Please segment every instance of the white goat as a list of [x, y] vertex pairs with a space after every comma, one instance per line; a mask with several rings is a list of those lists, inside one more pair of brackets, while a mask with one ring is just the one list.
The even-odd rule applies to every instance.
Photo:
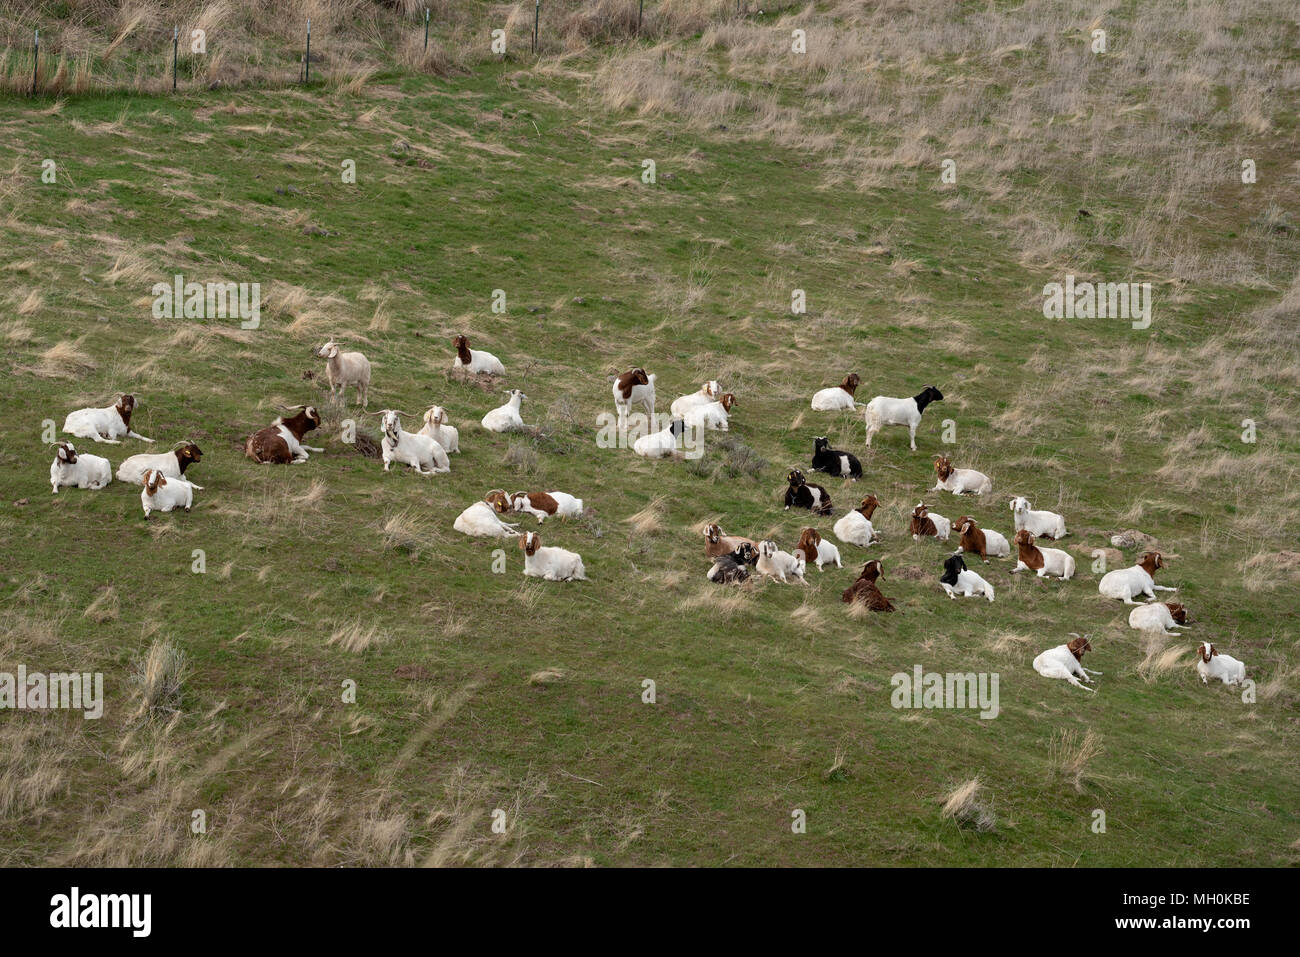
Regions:
[[867, 404], [865, 413], [866, 433], [866, 446], [870, 447], [874, 436], [885, 425], [901, 425], [909, 427], [910, 447], [915, 451], [915, 434], [925, 408], [930, 402], [943, 400], [943, 394], [934, 386], [927, 386], [914, 397], [900, 399], [882, 396], [876, 396]]
[[419, 433], [424, 435], [439, 443], [447, 453], [459, 453], [459, 430], [447, 423], [446, 409], [435, 405], [428, 410], [423, 417], [424, 424]]
[[477, 501], [461, 513], [454, 522], [454, 530], [472, 537], [510, 537], [518, 534], [517, 524], [506, 523], [499, 516], [510, 510], [509, 502], [505, 492], [501, 490], [495, 490], [487, 494], [484, 500]]
[[1122, 600], [1127, 604], [1140, 604], [1132, 599], [1139, 595], [1144, 595], [1154, 600], [1156, 590], [1176, 592], [1177, 588], [1155, 585], [1153, 578], [1155, 571], [1163, 567], [1163, 556], [1158, 552], [1148, 552], [1143, 554], [1139, 563], [1133, 567], [1111, 571], [1103, 576], [1098, 585], [1099, 592], [1105, 597]]
[[155, 441], [130, 430], [130, 420], [136, 404], [134, 396], [124, 393], [115, 405], [103, 408], [87, 408], [74, 411], [67, 415], [63, 428], [63, 432], [76, 436], [110, 444], [119, 444], [123, 437], [135, 438], [151, 444]]
[[717, 401], [709, 403], [696, 405], [686, 411], [684, 418], [686, 424], [704, 430], [712, 430], [729, 431], [729, 413], [736, 400], [732, 393], [724, 393]]
[[721, 387], [716, 379], [704, 383], [700, 390], [689, 395], [681, 396], [674, 400], [670, 407], [673, 418], [682, 418], [688, 410], [698, 405], [704, 405], [716, 401], [721, 394]]
[[540, 577], [550, 581], [564, 581], [587, 580], [581, 556], [577, 553], [556, 547], [542, 547], [539, 535], [534, 532], [529, 532], [520, 537], [520, 546], [525, 551], [524, 572], [526, 576]]
[[812, 396], [811, 405], [812, 410], [821, 411], [854, 410], [857, 404], [855, 400], [855, 392], [861, 381], [859, 376], [855, 373], [848, 374], [840, 385], [819, 390]]
[[[636, 454], [650, 458], [663, 458], [672, 456], [674, 452], [685, 447], [686, 423], [680, 419], [674, 419], [663, 430], [636, 438], [632, 448]], [[698, 436], [698, 430], [692, 428], [691, 436]]]
[[934, 465], [939, 480], [932, 491], [945, 490], [955, 494], [985, 494], [992, 491], [992, 480], [983, 473], [973, 469], [964, 469], [954, 468], [947, 456], [937, 456]]
[[53, 494], [57, 494], [61, 486], [76, 487], [86, 489], [102, 489], [112, 482], [112, 466], [107, 458], [84, 453], [78, 453], [71, 442], [60, 442], [57, 446], [56, 454], [50, 470], [50, 477]]
[[[142, 481], [146, 472], [151, 469], [159, 471], [166, 477], [184, 479], [186, 470], [190, 465], [201, 461], [202, 453], [198, 446], [191, 442], [181, 442], [169, 452], [152, 454], [138, 454], [127, 458], [118, 466], [116, 477], [118, 481], [134, 485]], [[191, 482], [190, 484], [197, 490], [204, 488]]]
[[447, 453], [437, 441], [424, 434], [407, 432], [401, 426], [398, 410], [387, 409], [375, 414], [382, 415], [383, 435], [381, 447], [385, 473], [389, 471], [392, 463], [406, 464], [422, 475], [429, 475], [450, 472], [450, 466]]
[[758, 559], [755, 567], [758, 574], [764, 575], [783, 583], [790, 583], [791, 578], [798, 579], [801, 584], [808, 584], [805, 578], [806, 560], [803, 551], [797, 548], [794, 555], [781, 550], [774, 541], [767, 540], [760, 542]]
[[1099, 675], [1103, 673], [1084, 668], [1081, 664], [1082, 654], [1092, 649], [1087, 637], [1075, 636], [1071, 642], [1044, 651], [1033, 660], [1032, 667], [1042, 676], [1057, 679], [1062, 679], [1091, 692], [1095, 690], [1080, 684], [1080, 678], [1085, 682], [1091, 683], [1091, 675]]
[[182, 478], [164, 476], [159, 470], [151, 469], [145, 472], [142, 483], [141, 501], [146, 521], [150, 516], [152, 511], [169, 512], [178, 507], [189, 513], [192, 506], [194, 485]]
[[489, 411], [481, 420], [482, 427], [487, 430], [502, 433], [517, 430], [522, 430], [527, 428], [522, 419], [520, 412], [521, 402], [528, 397], [520, 390], [512, 389], [507, 393], [510, 397], [506, 404]]
[[1010, 507], [1013, 513], [1015, 532], [1025, 528], [1037, 537], [1063, 538], [1066, 534], [1064, 517], [1056, 513], [1044, 510], [1033, 510], [1027, 498], [1015, 497], [1010, 502]]
[[1208, 684], [1209, 678], [1218, 678], [1226, 685], [1241, 685], [1245, 680], [1245, 668], [1244, 663], [1230, 656], [1218, 652], [1213, 644], [1204, 642], [1198, 646], [1196, 668], [1204, 684]]
[[368, 390], [371, 379], [371, 366], [369, 361], [361, 352], [340, 352], [339, 346], [331, 339], [316, 351], [317, 357], [327, 359], [326, 369], [331, 395], [335, 396], [336, 387], [339, 398], [344, 401], [347, 386], [355, 386], [363, 409], [368, 405]]
[[1185, 607], [1180, 603], [1153, 602], [1135, 606], [1128, 616], [1130, 627], [1143, 631], [1156, 631], [1163, 635], [1175, 635], [1180, 633], [1170, 630], [1176, 628], [1191, 627], [1187, 624], [1188, 618]]

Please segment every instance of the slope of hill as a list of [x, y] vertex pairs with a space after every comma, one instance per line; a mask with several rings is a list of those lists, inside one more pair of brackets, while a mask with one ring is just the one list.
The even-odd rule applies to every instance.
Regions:
[[[11, 711], [0, 717], [0, 862], [7, 864], [522, 864], [1279, 865], [1297, 862], [1297, 463], [1297, 25], [1281, 3], [989, 4], [954, 14], [936, 2], [821, 5], [735, 17], [732, 4], [657, 4], [650, 37], [629, 39], [622, 4], [547, 5], [541, 56], [525, 55], [531, 8], [446, 3], [433, 39], [455, 57], [405, 60], [384, 7], [333, 5], [341, 23], [380, 23], [338, 71], [325, 52], [318, 85], [270, 84], [267, 24], [218, 3], [250, 72], [169, 95], [163, 63], [131, 45], [173, 9], [151, 7], [119, 46], [136, 59], [81, 95], [0, 98], [0, 319], [9, 406], [0, 457], [0, 670], [103, 672], [105, 716]], [[786, 470], [807, 466], [816, 435], [862, 457], [862, 481], [823, 478], [838, 513], [873, 492], [883, 542], [798, 585], [709, 586], [700, 531], [706, 522], [793, 548], [801, 527], [832, 522], [781, 510]], [[113, 460], [190, 438], [203, 447], [194, 512], [141, 519], [138, 488], [48, 493], [45, 423], [124, 391], [142, 398], [132, 425], [158, 445], [77, 446]], [[919, 500], [1010, 534], [1010, 495], [1065, 513], [1080, 575], [1066, 584], [1010, 574], [1011, 561], [982, 566], [998, 601], [947, 601], [936, 582], [948, 546], [910, 540], [906, 518]], [[708, 434], [702, 459], [653, 462], [595, 443], [602, 413], [613, 413], [607, 374], [640, 365], [658, 374], [660, 407], [714, 377], [739, 397], [729, 435]], [[464, 449], [443, 477], [383, 468], [341, 438], [347, 419], [374, 437], [375, 421], [330, 398], [312, 350], [333, 336], [375, 364], [370, 409], [448, 407]], [[588, 503], [583, 519], [542, 525], [543, 542], [582, 552], [590, 582], [525, 581], [517, 543], [471, 540], [451, 530], [457, 513], [493, 487], [568, 490]], [[1129, 527], [1155, 537], [1195, 622], [1184, 638], [1146, 638], [1127, 626], [1128, 607], [1098, 595], [1092, 552]], [[889, 428], [866, 450], [862, 415], [811, 412], [809, 396], [855, 370], [863, 399], [942, 387], [909, 452], [905, 432]], [[1153, 284], [1151, 326], [1115, 319], [1045, 319], [1044, 287], [1067, 278]], [[890, 676], [923, 670], [999, 674], [999, 711], [894, 709]], [[184, 280], [260, 284], [261, 322], [153, 317], [154, 285]], [[243, 439], [291, 403], [323, 409], [322, 453], [297, 467], [259, 467], [242, 457]], [[1038, 677], [1029, 662], [1073, 632], [1091, 635], [1097, 694]], [[1256, 700], [1196, 678], [1192, 649], [1204, 637], [1247, 663]], [[839, 595], [867, 558], [882, 558], [895, 615], [851, 614]], [[962, 501], [931, 491], [936, 453], [993, 476], [995, 494]], [[449, 374], [456, 333], [505, 360], [507, 377], [484, 385]], [[497, 436], [477, 424], [515, 386], [534, 432]], [[121, 26], [80, 4], [70, 17], [98, 65]], [[505, 20], [512, 48], [505, 60], [489, 55], [489, 29]], [[16, 25], [4, 75], [22, 72]], [[50, 4], [9, 19], [25, 30]]]

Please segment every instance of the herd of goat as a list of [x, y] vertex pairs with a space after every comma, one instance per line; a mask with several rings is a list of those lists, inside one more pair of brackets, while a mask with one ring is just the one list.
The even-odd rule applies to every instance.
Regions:
[[[1061, 549], [1037, 545], [1039, 539], [1059, 540], [1067, 534], [1063, 516], [1034, 508], [1024, 496], [1009, 501], [1014, 529], [1011, 539], [963, 514], [953, 522], [919, 502], [912, 510], [909, 530], [914, 540], [959, 538], [957, 549], [945, 557], [939, 583], [949, 598], [972, 597], [995, 601], [994, 585], [966, 564], [966, 557], [1010, 558], [1014, 544], [1017, 559], [1011, 573], [1033, 570], [1039, 578], [1072, 579], [1076, 569], [1074, 557]], [[563, 548], [543, 546], [538, 532], [522, 532], [504, 516], [532, 515], [540, 526], [548, 517], [569, 518], [583, 515], [583, 499], [558, 491], [508, 493], [494, 488], [455, 518], [454, 530], [473, 537], [515, 537], [524, 553], [524, 574], [552, 581], [587, 580], [581, 555]], [[794, 550], [786, 552], [774, 541], [727, 534], [713, 522], [704, 529], [708, 581], [723, 584], [759, 577], [782, 583], [805, 582], [806, 565], [844, 567], [838, 547], [813, 527], [804, 527]], [[186, 478], [186, 468], [202, 460], [197, 444], [185, 440], [166, 453], [130, 455], [117, 469], [116, 480], [141, 487], [143, 514], [191, 509], [198, 486]], [[427, 476], [451, 471], [449, 455], [460, 452], [459, 430], [450, 424], [444, 407], [432, 406], [417, 433], [403, 429], [400, 410], [381, 409], [383, 470], [397, 462]], [[1133, 628], [1171, 634], [1188, 623], [1187, 611], [1181, 603], [1156, 601], [1156, 591], [1176, 591], [1153, 581], [1165, 562], [1160, 551], [1147, 551], [1134, 566], [1106, 572], [1098, 584], [1101, 595], [1135, 606], [1128, 619]], [[633, 452], [649, 458], [679, 457], [688, 434], [727, 429], [736, 398], [711, 379], [696, 392], [674, 399], [665, 428], [637, 436]], [[810, 400], [813, 411], [865, 411], [866, 445], [887, 425], [907, 427], [912, 451], [925, 408], [945, 397], [933, 385], [908, 398], [877, 396], [864, 406], [855, 399], [860, 377], [851, 373], [837, 386], [820, 390]], [[256, 463], [299, 464], [323, 449], [305, 444], [305, 437], [323, 422], [314, 406], [300, 406], [248, 437], [244, 453]], [[130, 429], [135, 397], [124, 393], [113, 406], [76, 410], [67, 416], [62, 431], [73, 436], [116, 445], [127, 439], [154, 442]], [[77, 451], [71, 441], [58, 442], [50, 474], [52, 488], [103, 489], [114, 479], [108, 459]], [[372, 366], [361, 352], [343, 352], [332, 339], [313, 353], [325, 361], [329, 393], [343, 401], [350, 386], [363, 409], [367, 405]], [[645, 422], [655, 422], [655, 375], [638, 368], [610, 378], [620, 433], [627, 434], [633, 407], [646, 410]], [[1088, 636], [1074, 636], [1071, 641], [1043, 652], [1032, 663], [1037, 673], [1085, 687], [1097, 673], [1081, 666], [1082, 655], [1092, 647]], [[846, 545], [865, 549], [881, 541], [872, 519], [881, 502], [869, 494], [831, 526], [834, 536]], [[936, 483], [930, 491], [987, 496], [994, 490], [990, 477], [974, 469], [955, 467], [946, 455], [935, 457]], [[829, 491], [796, 468], [788, 471], [784, 505], [829, 518], [833, 508]], [[871, 559], [841, 598], [876, 613], [896, 611], [877, 583], [884, 579], [882, 561]], [[1204, 683], [1214, 677], [1230, 685], [1245, 681], [1245, 666], [1207, 641], [1198, 645], [1196, 667]], [[815, 437], [811, 469], [852, 482], [864, 475], [858, 457]], [[505, 376], [505, 366], [493, 353], [471, 349], [465, 335], [455, 336], [453, 369], [470, 376]], [[500, 433], [526, 429], [520, 412], [525, 393], [513, 388], [506, 403], [482, 416], [483, 429]]]

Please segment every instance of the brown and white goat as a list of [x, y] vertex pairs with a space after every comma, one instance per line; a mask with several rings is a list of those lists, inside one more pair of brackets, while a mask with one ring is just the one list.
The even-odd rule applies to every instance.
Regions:
[[300, 407], [290, 416], [280, 416], [272, 425], [255, 432], [247, 439], [245, 450], [247, 457], [262, 464], [299, 464], [308, 461], [308, 452], [323, 452], [324, 448], [312, 447], [302, 443], [306, 434], [318, 428], [323, 421], [314, 406]]

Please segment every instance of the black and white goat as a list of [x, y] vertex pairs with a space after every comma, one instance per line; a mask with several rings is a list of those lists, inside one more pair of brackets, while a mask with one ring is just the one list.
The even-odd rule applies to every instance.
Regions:
[[832, 475], [856, 480], [862, 476], [862, 467], [857, 457], [849, 453], [831, 448], [827, 437], [815, 437], [814, 442], [814, 451], [812, 461], [812, 468]]

